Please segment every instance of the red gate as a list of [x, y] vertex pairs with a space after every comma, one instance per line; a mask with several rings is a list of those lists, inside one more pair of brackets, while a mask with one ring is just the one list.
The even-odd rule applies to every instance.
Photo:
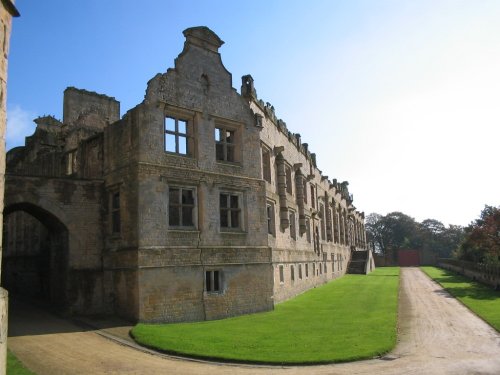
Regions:
[[404, 267], [419, 266], [420, 264], [420, 255], [418, 250], [410, 250], [404, 249], [406, 250], [399, 250], [398, 253], [398, 262], [400, 267]]

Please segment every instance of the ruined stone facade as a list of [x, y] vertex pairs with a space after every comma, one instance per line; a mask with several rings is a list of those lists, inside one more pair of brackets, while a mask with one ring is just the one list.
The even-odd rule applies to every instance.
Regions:
[[[0, 0], [0, 225], [3, 225], [4, 189], [5, 157], [6, 108], [7, 84], [7, 68], [10, 38], [12, 22], [12, 17], [18, 17], [19, 13], [11, 0]], [[7, 340], [8, 292], [0, 287], [0, 374], [6, 374]], [[1, 237], [0, 233], [0, 259], [2, 255]]]
[[[364, 215], [355, 210], [346, 182], [340, 183], [322, 175], [316, 164], [316, 158], [301, 141], [300, 135], [290, 133], [283, 121], [276, 118], [273, 106], [258, 100], [251, 76], [243, 76], [240, 94], [232, 86], [232, 77], [222, 64], [218, 49], [224, 42], [205, 26], [184, 30], [186, 41], [174, 67], [148, 81], [144, 100], [119, 119], [119, 104], [114, 98], [69, 87], [64, 94], [63, 121], [48, 116], [36, 119], [37, 129], [26, 141], [26, 146], [11, 150], [8, 154], [6, 208], [9, 218], [5, 228], [6, 259], [27, 286], [39, 277], [45, 297], [62, 304], [65, 310], [78, 313], [95, 312], [114, 313], [133, 320], [153, 322], [170, 322], [207, 320], [273, 309], [274, 304], [344, 274], [353, 250], [365, 248]], [[32, 240], [40, 246], [12, 245], [27, 225], [31, 225]], [[10, 273], [9, 281], [20, 286]]]

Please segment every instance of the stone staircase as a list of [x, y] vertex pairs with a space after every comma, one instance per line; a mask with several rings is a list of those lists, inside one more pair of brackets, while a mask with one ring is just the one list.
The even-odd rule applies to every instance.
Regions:
[[347, 271], [348, 274], [366, 274], [366, 263], [368, 259], [368, 251], [364, 250], [353, 250], [351, 253], [351, 259], [348, 266]]

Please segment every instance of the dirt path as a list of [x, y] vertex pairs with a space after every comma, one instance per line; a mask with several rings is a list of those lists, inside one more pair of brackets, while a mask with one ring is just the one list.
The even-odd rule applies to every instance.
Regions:
[[[345, 364], [289, 368], [230, 365], [197, 362], [148, 353], [129, 346], [125, 338], [128, 327], [115, 326], [101, 331], [85, 331], [80, 327], [42, 311], [34, 309], [11, 310], [8, 346], [24, 364], [40, 375], [71, 374], [211, 374], [376, 374], [500, 374], [500, 335], [445, 292], [416, 268], [403, 268], [402, 273], [400, 295], [400, 332], [398, 345], [394, 351], [383, 359], [379, 359]], [[102, 336], [109, 334], [123, 338], [123, 344]]]

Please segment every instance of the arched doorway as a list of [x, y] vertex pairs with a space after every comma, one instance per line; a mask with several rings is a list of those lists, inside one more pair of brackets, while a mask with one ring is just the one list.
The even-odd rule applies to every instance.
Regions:
[[68, 231], [65, 225], [55, 216], [49, 212], [35, 205], [28, 203], [18, 203], [6, 207], [4, 211], [3, 243], [2, 276], [2, 283], [14, 299], [16, 295], [45, 300], [53, 306], [59, 308], [64, 308], [66, 304], [67, 271], [68, 267]]

